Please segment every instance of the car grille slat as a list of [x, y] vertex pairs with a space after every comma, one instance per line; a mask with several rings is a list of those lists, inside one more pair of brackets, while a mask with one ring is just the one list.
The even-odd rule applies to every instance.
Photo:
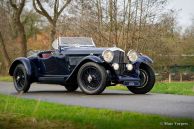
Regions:
[[120, 67], [118, 71], [115, 72], [120, 75], [121, 74], [125, 71], [125, 61], [124, 63], [125, 57], [125, 53], [122, 51], [121, 51], [117, 50], [119, 51], [114, 51], [114, 56], [113, 63], [118, 63]]

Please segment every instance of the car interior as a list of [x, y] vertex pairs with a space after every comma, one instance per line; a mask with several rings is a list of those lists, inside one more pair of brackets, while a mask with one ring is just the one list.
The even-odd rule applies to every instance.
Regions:
[[46, 59], [52, 56], [53, 51], [43, 51], [45, 52], [40, 52], [38, 55], [39, 58], [43, 58]]

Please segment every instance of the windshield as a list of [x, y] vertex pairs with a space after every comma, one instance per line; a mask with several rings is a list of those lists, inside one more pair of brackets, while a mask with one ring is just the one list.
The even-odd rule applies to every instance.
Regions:
[[54, 41], [53, 44], [57, 45], [55, 44], [57, 44], [62, 47], [95, 47], [95, 45], [92, 39], [93, 38], [83, 37], [60, 37]]

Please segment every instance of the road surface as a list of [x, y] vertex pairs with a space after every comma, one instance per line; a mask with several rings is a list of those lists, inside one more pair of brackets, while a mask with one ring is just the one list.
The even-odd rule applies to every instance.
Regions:
[[[179, 117], [190, 118], [194, 119], [194, 96], [171, 95], [169, 94], [152, 94], [152, 93], [145, 95], [135, 95], [127, 91], [121, 91], [107, 90], [102, 93], [104, 94], [98, 95], [86, 95], [79, 91], [79, 90], [75, 92], [71, 93], [66, 92], [65, 88], [63, 86], [51, 85], [37, 84], [33, 84], [30, 89], [29, 93], [23, 95], [20, 97], [36, 99], [40, 99], [43, 101], [53, 102], [58, 103], [69, 105], [75, 105], [87, 107], [102, 108], [114, 110], [124, 111], [128, 111], [144, 113], [149, 114], [157, 114], [172, 117]], [[1, 82], [0, 83], [0, 94], [18, 95], [15, 89], [14, 88], [13, 83]]]

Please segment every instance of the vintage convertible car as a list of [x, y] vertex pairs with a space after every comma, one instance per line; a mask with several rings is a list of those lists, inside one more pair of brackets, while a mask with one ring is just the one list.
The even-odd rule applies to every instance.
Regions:
[[144, 94], [150, 91], [153, 87], [155, 83], [155, 75], [151, 65], [153, 62], [149, 57], [130, 49], [126, 56], [124, 51], [121, 49], [116, 47], [108, 48], [97, 48], [91, 38], [83, 37], [60, 37], [53, 42], [53, 50], [39, 52], [27, 58], [22, 57], [15, 60], [12, 64], [10, 68], [9, 73], [13, 77], [15, 89], [19, 92], [28, 92], [31, 84], [35, 82], [39, 83], [54, 84], [59, 84], [64, 86], [70, 92], [75, 91], [79, 87], [84, 93], [89, 94], [98, 94], [102, 93], [107, 86], [114, 86], [118, 84], [122, 84], [128, 88], [132, 92], [136, 94]]

